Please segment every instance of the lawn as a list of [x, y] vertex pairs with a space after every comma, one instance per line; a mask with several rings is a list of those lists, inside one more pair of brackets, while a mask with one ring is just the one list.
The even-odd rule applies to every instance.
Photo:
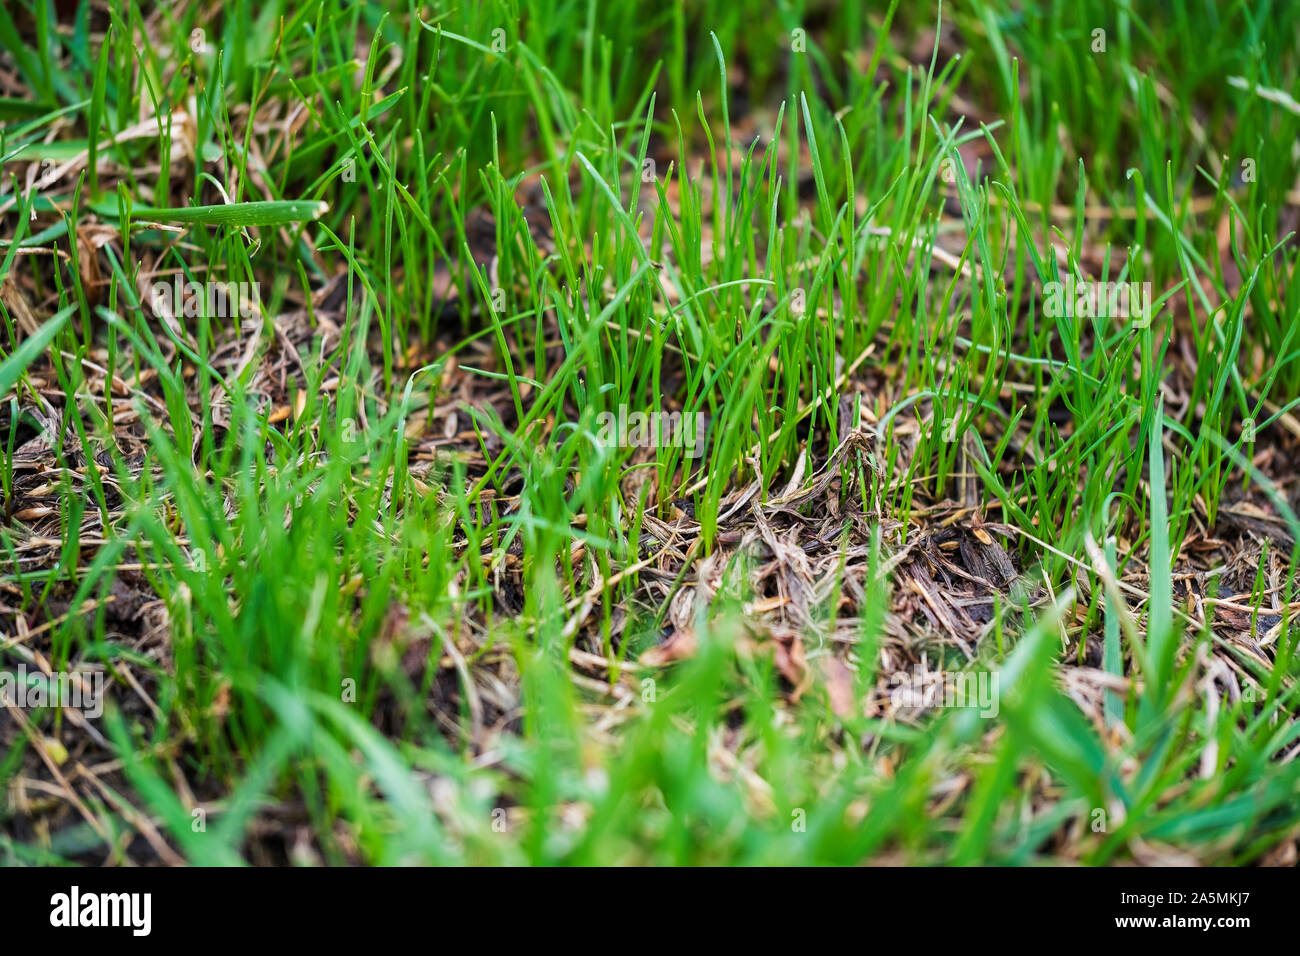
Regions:
[[5, 0], [0, 23], [0, 863], [109, 865], [642, 864], [1295, 864], [1300, 843], [1300, 476], [1300, 4], [1265, 0], [624, 3], [566, 0], [500, 2]]

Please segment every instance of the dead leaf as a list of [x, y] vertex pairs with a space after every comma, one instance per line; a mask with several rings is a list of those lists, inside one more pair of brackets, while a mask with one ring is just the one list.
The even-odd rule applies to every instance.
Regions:
[[783, 677], [795, 687], [790, 696], [792, 701], [797, 701], [807, 689], [810, 679], [806, 657], [802, 642], [798, 635], [792, 635], [783, 640], [779, 639], [774, 642], [776, 667]]
[[663, 643], [644, 652], [638, 662], [645, 666], [658, 667], [694, 656], [698, 646], [696, 635], [693, 629], [688, 628], [675, 630]]
[[832, 711], [837, 717], [850, 717], [855, 711], [855, 700], [852, 673], [841, 659], [830, 656], [818, 658], [819, 667], [825, 683]]

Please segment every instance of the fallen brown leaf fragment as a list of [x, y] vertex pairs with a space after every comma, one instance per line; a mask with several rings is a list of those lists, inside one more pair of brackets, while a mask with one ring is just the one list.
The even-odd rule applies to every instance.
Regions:
[[794, 688], [790, 695], [790, 700], [796, 703], [811, 683], [808, 665], [802, 641], [796, 633], [783, 638], [778, 638], [773, 642], [777, 670]]
[[665, 642], [644, 652], [639, 658], [639, 663], [645, 666], [657, 667], [693, 657], [698, 647], [697, 638], [693, 629], [685, 628], [674, 631]]
[[841, 659], [830, 656], [818, 658], [818, 668], [823, 678], [827, 691], [832, 711], [837, 717], [851, 717], [855, 710], [855, 699], [852, 673]]

